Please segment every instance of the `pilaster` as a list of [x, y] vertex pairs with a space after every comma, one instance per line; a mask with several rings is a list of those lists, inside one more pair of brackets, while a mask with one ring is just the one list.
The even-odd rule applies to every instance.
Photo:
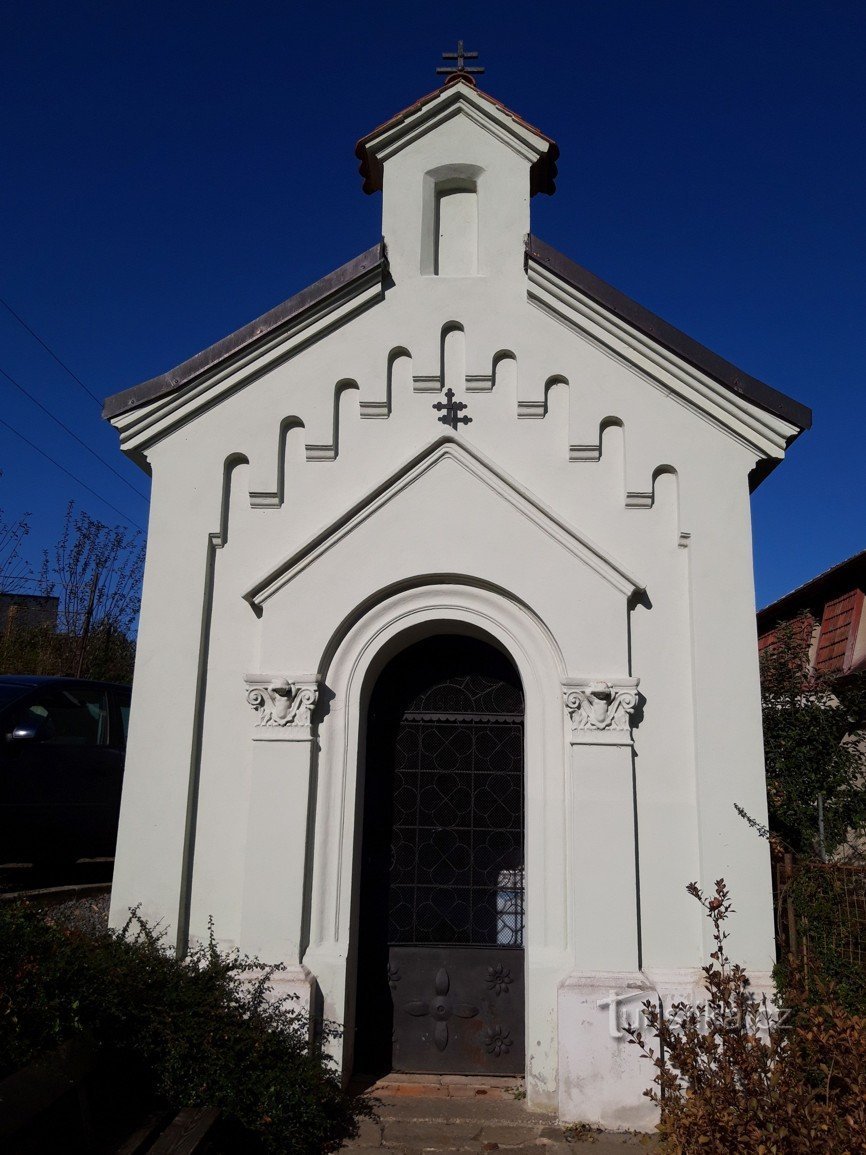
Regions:
[[266, 963], [281, 962], [289, 969], [277, 977], [276, 987], [300, 995], [302, 1003], [309, 1010], [310, 974], [300, 963], [307, 857], [309, 801], [312, 769], [317, 747], [313, 719], [318, 696], [318, 679], [307, 675], [246, 675], [246, 698], [251, 708], [250, 738], [253, 743], [243, 899], [241, 949]]
[[639, 966], [639, 950], [633, 755], [630, 719], [637, 701], [638, 678], [576, 678], [563, 682], [563, 700], [571, 732], [571, 763], [573, 803], [573, 916], [575, 951], [574, 964], [577, 971], [636, 971]]

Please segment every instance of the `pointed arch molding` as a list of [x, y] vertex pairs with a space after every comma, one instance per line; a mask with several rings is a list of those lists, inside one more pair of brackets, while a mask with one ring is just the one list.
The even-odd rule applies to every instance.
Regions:
[[446, 459], [456, 462], [563, 547], [568, 552], [588, 566], [624, 596], [631, 597], [644, 589], [644, 583], [630, 573], [618, 562], [561, 518], [544, 503], [475, 448], [446, 435], [438, 439], [377, 486], [299, 549], [278, 563], [243, 594], [244, 598], [258, 613], [270, 598], [319, 557], [437, 464]]

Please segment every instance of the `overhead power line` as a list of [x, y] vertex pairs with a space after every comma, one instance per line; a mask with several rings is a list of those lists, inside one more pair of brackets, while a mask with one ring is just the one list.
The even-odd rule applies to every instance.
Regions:
[[0, 417], [0, 424], [18, 437], [34, 450], [104, 504], [110, 508], [128, 523], [140, 531], [144, 532], [142, 526], [115, 506], [80, 478], [31, 441], [5, 420]]
[[119, 473], [102, 455], [88, 445], [72, 430], [54, 414], [36, 397], [7, 372], [0, 367], [0, 374], [38, 407], [80, 445], [102, 464], [107, 468], [133, 492], [147, 502], [147, 495], [140, 490]]
[[14, 309], [4, 300], [0, 297], [0, 303], [63, 369], [89, 396], [101, 409], [102, 401], [90, 389], [57, 355], [48, 345]]
[[[41, 578], [30, 576], [25, 576], [21, 575], [7, 580], [10, 585], [13, 581], [16, 585], [20, 583], [34, 584], [43, 587], [52, 583], [48, 582]], [[9, 590], [3, 590], [2, 593], [9, 593]]]

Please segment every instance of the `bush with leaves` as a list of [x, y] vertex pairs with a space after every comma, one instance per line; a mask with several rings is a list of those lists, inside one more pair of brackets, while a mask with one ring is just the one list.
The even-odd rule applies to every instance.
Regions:
[[705, 896], [694, 882], [687, 889], [702, 904], [712, 922], [714, 946], [709, 962], [703, 969], [707, 1001], [694, 1005], [679, 1001], [665, 1011], [649, 1001], [642, 1006], [652, 1039], [633, 1026], [626, 1032], [656, 1069], [652, 1087], [644, 1093], [659, 1106], [662, 1155], [815, 1155], [855, 1155], [866, 1151], [866, 1018], [845, 1010], [827, 987], [820, 1001], [808, 997], [801, 976], [791, 972], [781, 1015], [751, 989], [747, 972], [727, 956], [725, 923], [733, 909], [724, 880], [718, 880], [712, 897]]
[[334, 1151], [357, 1132], [357, 1118], [371, 1112], [368, 1103], [345, 1095], [331, 1063], [308, 1046], [308, 1020], [286, 999], [269, 998], [269, 981], [279, 968], [263, 967], [258, 961], [218, 951], [213, 939], [179, 961], [136, 913], [122, 931], [91, 935], [51, 923], [29, 907], [2, 904], [0, 920], [0, 1075], [6, 1074], [62, 1042], [82, 1036], [122, 1057], [125, 1053], [148, 1073], [155, 1093], [173, 1106], [215, 1106], [245, 1134], [244, 1151], [311, 1153]]
[[[815, 855], [794, 856], [780, 836], [749, 816], [743, 808], [735, 804], [735, 809], [757, 834], [769, 842], [777, 869], [774, 902], [776, 907], [778, 960], [773, 974], [783, 995], [789, 982], [805, 983], [804, 992], [820, 1002], [826, 987], [832, 988], [836, 1002], [854, 1013], [866, 1013], [866, 864], [849, 854], [842, 860], [826, 861]], [[818, 984], [808, 982], [808, 975], [815, 973]]]
[[[866, 679], [862, 674], [843, 678], [828, 676], [810, 665], [810, 646], [815, 620], [808, 613], [776, 627], [774, 640], [761, 654], [762, 712], [770, 830], [781, 837], [788, 848], [796, 853], [831, 854], [844, 845], [851, 831], [861, 829], [866, 823], [866, 746], [855, 737], [866, 724]], [[819, 830], [823, 822], [823, 846]]]
[[862, 865], [801, 859], [796, 864], [782, 891], [781, 901], [790, 902], [796, 923], [798, 938], [796, 959], [783, 957], [777, 967], [777, 978], [784, 992], [792, 982], [805, 981], [805, 995], [820, 1003], [828, 986], [832, 989], [835, 1001], [853, 1012], [866, 1014], [866, 870]]

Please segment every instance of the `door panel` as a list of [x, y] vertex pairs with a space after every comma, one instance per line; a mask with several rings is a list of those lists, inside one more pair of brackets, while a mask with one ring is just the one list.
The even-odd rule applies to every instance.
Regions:
[[394, 1071], [505, 1075], [524, 1073], [524, 956], [521, 948], [500, 948], [391, 946], [389, 952], [389, 983], [392, 994], [393, 1016], [392, 1067]]

